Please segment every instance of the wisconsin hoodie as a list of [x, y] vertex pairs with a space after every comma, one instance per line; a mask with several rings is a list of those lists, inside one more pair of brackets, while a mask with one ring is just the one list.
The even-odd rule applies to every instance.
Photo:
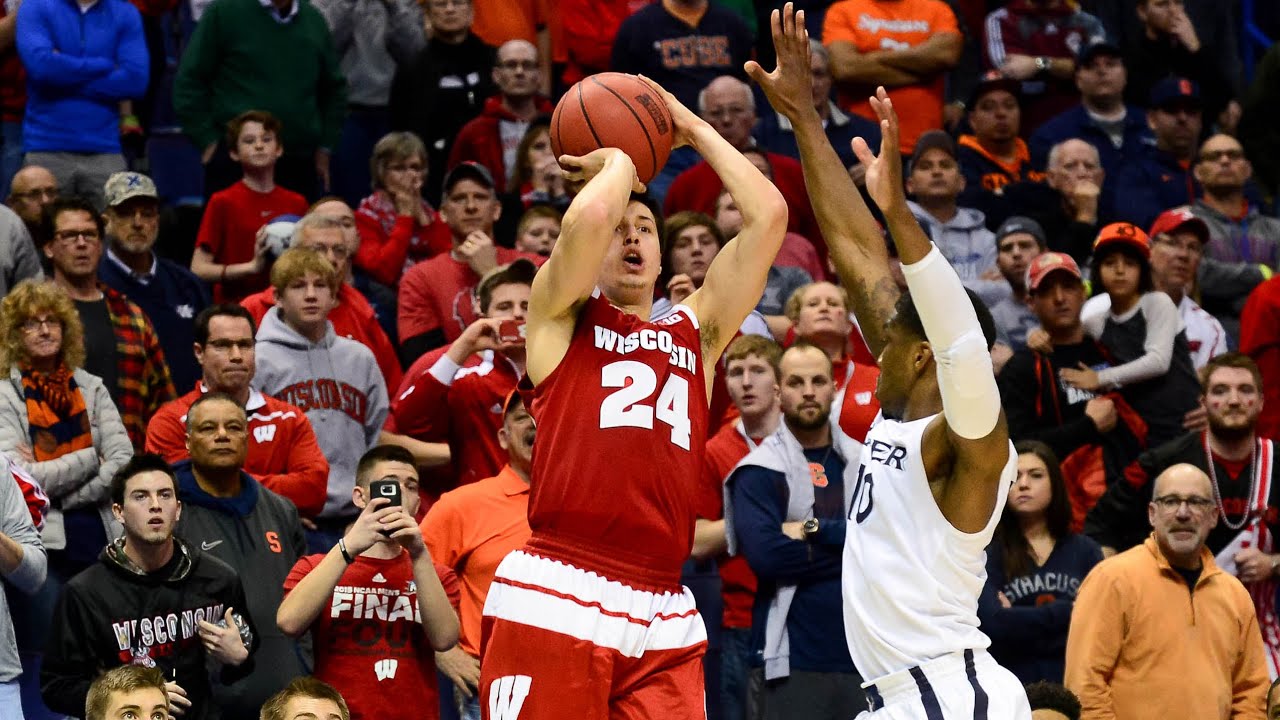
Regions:
[[[83, 717], [89, 685], [99, 671], [127, 664], [141, 664], [160, 668], [167, 680], [177, 681], [193, 704], [183, 717], [189, 720], [213, 720], [220, 717], [219, 707], [212, 699], [212, 687], [205, 661], [211, 662], [198, 635], [198, 621], [216, 622], [222, 619], [228, 607], [243, 621], [242, 637], [250, 643], [251, 656], [239, 666], [222, 666], [220, 681], [228, 685], [248, 675], [255, 668], [256, 632], [239, 577], [230, 566], [176, 538], [173, 559], [160, 570], [148, 573], [134, 564], [124, 552], [124, 537], [104, 548], [97, 562], [70, 580], [59, 599], [40, 676], [43, 699], [52, 711]], [[274, 612], [266, 617], [273, 625]]]
[[304, 674], [303, 655], [309, 657], [309, 644], [301, 648], [277, 628], [274, 618], [283, 597], [283, 584], [293, 566], [305, 550], [305, 539], [295, 505], [262, 486], [246, 473], [240, 472], [241, 490], [236, 496], [215, 498], [198, 485], [190, 459], [173, 465], [183, 509], [175, 533], [190, 545], [228, 565], [245, 583], [243, 607], [260, 622], [255, 628], [260, 643], [254, 655], [254, 671], [245, 679], [229, 687], [216, 687], [213, 698], [227, 720], [257, 717], [261, 704], [295, 677]]
[[956, 271], [965, 287], [973, 291], [990, 307], [1011, 295], [1011, 289], [1007, 281], [1001, 276], [986, 280], [981, 276], [989, 270], [997, 270], [997, 245], [994, 234], [985, 225], [985, 216], [981, 211], [971, 208], [959, 207], [955, 216], [947, 222], [941, 222], [916, 203], [909, 200], [908, 205], [923, 228]]
[[351, 516], [357, 513], [351, 501], [358, 461], [366, 450], [376, 444], [389, 410], [389, 401], [384, 379], [372, 351], [359, 342], [337, 336], [331, 323], [326, 322], [326, 334], [315, 344], [284, 323], [276, 306], [264, 315], [257, 334], [255, 383], [262, 392], [301, 408], [311, 422], [319, 445], [330, 465], [327, 500], [320, 517], [329, 518]]

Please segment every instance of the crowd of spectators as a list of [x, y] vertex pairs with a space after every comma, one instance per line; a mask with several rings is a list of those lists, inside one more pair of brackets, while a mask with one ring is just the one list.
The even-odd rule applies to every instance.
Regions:
[[[280, 717], [297, 697], [362, 720], [413, 708], [422, 718], [480, 718], [481, 610], [498, 561], [525, 542], [534, 422], [515, 389], [526, 372], [522, 327], [534, 277], [554, 248], [571, 194], [552, 150], [550, 113], [567, 86], [608, 70], [642, 74], [666, 87], [776, 184], [790, 210], [786, 237], [758, 304], [723, 357], [714, 384], [696, 531], [685, 576], [708, 627], [707, 712], [713, 720], [850, 717], [867, 706], [842, 631], [840, 560], [860, 441], [877, 415], [877, 367], [828, 258], [792, 123], [746, 80], [745, 61], [772, 57], [768, 13], [782, 2], [699, 0], [11, 0], [0, 6], [0, 364], [0, 600], [0, 718], [102, 717], [118, 696], [160, 693], [170, 713], [193, 719]], [[1268, 680], [1280, 676], [1280, 478], [1272, 442], [1280, 428], [1280, 152], [1280, 44], [1255, 58], [1227, 3], [1185, 0], [806, 0], [814, 106], [831, 144], [859, 188], [864, 174], [850, 142], [881, 143], [868, 96], [884, 85], [902, 120], [903, 178], [914, 216], [998, 324], [992, 355], [1019, 469], [988, 556], [979, 616], [995, 657], [1019, 676], [1046, 717], [1264, 717]], [[742, 227], [742, 215], [713, 169], [689, 148], [676, 148], [647, 191], [666, 223], [655, 320], [698, 289], [714, 256]], [[198, 185], [196, 216], [174, 177]]]

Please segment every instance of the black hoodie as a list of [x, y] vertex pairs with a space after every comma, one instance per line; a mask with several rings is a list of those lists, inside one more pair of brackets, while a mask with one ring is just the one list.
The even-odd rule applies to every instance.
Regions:
[[174, 558], [161, 569], [149, 574], [136, 566], [124, 552], [124, 537], [105, 547], [97, 563], [70, 579], [59, 598], [40, 677], [43, 700], [52, 711], [83, 718], [88, 688], [98, 672], [125, 664], [141, 664], [161, 668], [167, 681], [176, 681], [187, 693], [193, 707], [184, 715], [184, 720], [215, 720], [221, 716], [212, 698], [212, 681], [209, 668], [218, 664], [208, 656], [198, 635], [198, 621], [218, 622], [229, 607], [244, 621], [251, 650], [250, 658], [239, 666], [222, 666], [220, 682], [229, 684], [251, 673], [257, 640], [239, 577], [227, 564], [175, 538]]

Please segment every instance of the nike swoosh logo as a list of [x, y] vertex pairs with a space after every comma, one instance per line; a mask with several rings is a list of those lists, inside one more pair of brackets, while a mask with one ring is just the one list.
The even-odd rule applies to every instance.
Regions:
[[211, 550], [221, 544], [222, 544], [223, 540], [218, 540], [211, 542], [201, 542], [201, 549], [205, 551]]

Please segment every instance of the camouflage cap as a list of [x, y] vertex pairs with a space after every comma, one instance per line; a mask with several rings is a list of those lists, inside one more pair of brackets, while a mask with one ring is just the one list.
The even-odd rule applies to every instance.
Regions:
[[158, 192], [154, 182], [147, 176], [139, 173], [126, 171], [112, 174], [104, 185], [104, 193], [107, 206], [113, 207], [133, 198], [140, 197], [159, 199]]

